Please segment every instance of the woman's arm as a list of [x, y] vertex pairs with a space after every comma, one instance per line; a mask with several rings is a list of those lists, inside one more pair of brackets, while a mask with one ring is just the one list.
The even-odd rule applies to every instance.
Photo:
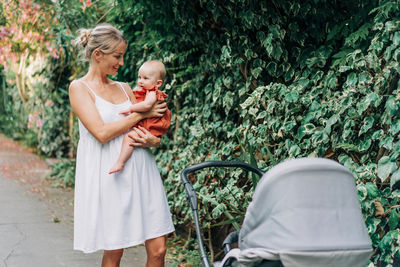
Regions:
[[104, 123], [99, 114], [92, 98], [87, 89], [79, 82], [72, 82], [69, 89], [69, 94], [71, 106], [77, 116], [88, 130], [99, 142], [103, 144], [116, 137], [126, 132], [130, 128], [144, 118], [155, 117], [161, 117], [165, 111], [166, 107], [162, 104], [156, 104], [150, 111], [143, 113], [133, 113], [118, 121], [110, 123]]

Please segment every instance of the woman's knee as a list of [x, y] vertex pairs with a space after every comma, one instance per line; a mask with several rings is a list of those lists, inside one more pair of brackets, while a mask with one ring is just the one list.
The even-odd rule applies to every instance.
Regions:
[[166, 248], [165, 244], [161, 245], [156, 246], [158, 247], [154, 247], [149, 251], [149, 255], [151, 258], [158, 259], [164, 259], [164, 256], [165, 258], [167, 248]]
[[149, 258], [154, 259], [163, 259], [165, 256], [167, 248], [166, 246], [165, 237], [162, 237], [158, 238], [146, 241], [146, 247], [147, 253]]

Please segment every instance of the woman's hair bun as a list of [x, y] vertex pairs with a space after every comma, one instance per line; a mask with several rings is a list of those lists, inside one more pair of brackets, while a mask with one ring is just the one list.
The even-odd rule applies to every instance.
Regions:
[[89, 41], [91, 35], [92, 29], [80, 29], [79, 32], [79, 36], [74, 40], [74, 44], [82, 46], [84, 48], [86, 47]]
[[82, 55], [84, 60], [90, 62], [94, 51], [96, 49], [102, 53], [107, 54], [112, 53], [122, 41], [126, 44], [128, 44], [122, 33], [110, 24], [98, 24], [95, 28], [91, 29], [82, 29], [78, 30], [78, 36], [73, 42], [73, 44], [82, 48]]

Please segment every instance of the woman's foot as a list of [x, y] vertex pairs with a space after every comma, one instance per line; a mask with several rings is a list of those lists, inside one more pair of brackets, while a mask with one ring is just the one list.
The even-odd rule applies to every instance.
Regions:
[[115, 163], [113, 167], [110, 169], [109, 174], [110, 174], [121, 171], [122, 169], [123, 171], [124, 165], [123, 163], [116, 162], [118, 163]]

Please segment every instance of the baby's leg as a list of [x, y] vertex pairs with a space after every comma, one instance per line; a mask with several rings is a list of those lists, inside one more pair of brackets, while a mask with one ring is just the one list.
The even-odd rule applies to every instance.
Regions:
[[121, 151], [119, 157], [117, 161], [110, 170], [109, 173], [110, 174], [123, 170], [124, 166], [124, 165], [126, 162], [130, 157], [134, 150], [134, 147], [129, 145], [130, 139], [127, 134], [126, 136], [125, 134], [122, 144]]

